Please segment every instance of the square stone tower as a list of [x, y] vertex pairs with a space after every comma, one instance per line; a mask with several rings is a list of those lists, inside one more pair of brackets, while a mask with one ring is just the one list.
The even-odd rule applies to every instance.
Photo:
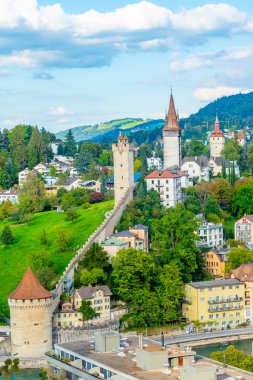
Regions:
[[165, 124], [163, 129], [164, 159], [164, 169], [167, 169], [173, 166], [177, 166], [180, 170], [182, 157], [181, 150], [181, 129], [179, 125], [178, 117], [175, 108], [174, 101], [172, 93], [171, 93], [168, 113], [167, 114], [165, 120]]
[[223, 133], [220, 129], [219, 120], [217, 114], [216, 117], [214, 129], [210, 135], [210, 157], [212, 158], [221, 157], [221, 153], [224, 147], [225, 143], [225, 138]]
[[134, 148], [133, 144], [129, 143], [127, 135], [123, 136], [119, 136], [117, 141], [118, 142], [112, 145], [114, 166], [114, 194], [115, 204], [116, 206], [124, 196], [128, 189], [132, 188], [134, 184]]

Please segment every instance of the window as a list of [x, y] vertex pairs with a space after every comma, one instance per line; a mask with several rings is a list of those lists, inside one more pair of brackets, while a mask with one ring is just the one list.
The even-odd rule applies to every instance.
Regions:
[[223, 313], [222, 316], [224, 319], [226, 317], [226, 313]]
[[216, 314], [216, 318], [219, 318], [219, 314]]
[[203, 302], [204, 302], [204, 297], [200, 297], [200, 301]]
[[203, 321], [204, 320], [204, 316], [201, 316], [201, 320]]
[[209, 317], [210, 320], [213, 319], [213, 314], [210, 314]]
[[204, 289], [200, 289], [201, 294], [203, 291], [204, 293]]
[[240, 312], [236, 312], [236, 315], [237, 317], [240, 316]]

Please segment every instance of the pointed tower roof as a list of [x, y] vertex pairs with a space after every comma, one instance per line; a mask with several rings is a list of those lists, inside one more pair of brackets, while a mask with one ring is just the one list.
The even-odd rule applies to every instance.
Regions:
[[210, 136], [213, 137], [222, 137], [224, 136], [222, 131], [220, 129], [220, 125], [217, 113], [216, 116], [215, 123], [214, 128], [214, 129]]
[[11, 299], [21, 300], [49, 298], [52, 297], [51, 292], [50, 292], [43, 287], [40, 283], [38, 279], [31, 269], [32, 268], [28, 267], [18, 287], [10, 294], [8, 298]]
[[177, 113], [175, 107], [174, 100], [172, 92], [171, 92], [169, 105], [169, 109], [165, 119], [165, 123], [164, 126], [163, 131], [181, 131], [181, 127], [180, 129], [179, 124]]

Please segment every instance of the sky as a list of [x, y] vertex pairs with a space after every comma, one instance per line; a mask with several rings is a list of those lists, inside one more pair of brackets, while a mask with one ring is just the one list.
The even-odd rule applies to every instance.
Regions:
[[196, 0], [152, 0], [148, 1], [128, 0], [62, 0], [57, 2], [53, 0], [0, 0], [0, 129], [11, 128], [20, 123], [35, 125], [56, 132], [81, 125], [98, 123], [125, 117], [162, 118], [167, 110], [171, 85], [180, 117], [185, 117], [219, 97], [239, 93], [245, 93], [253, 91], [253, 0], [208, 1]]

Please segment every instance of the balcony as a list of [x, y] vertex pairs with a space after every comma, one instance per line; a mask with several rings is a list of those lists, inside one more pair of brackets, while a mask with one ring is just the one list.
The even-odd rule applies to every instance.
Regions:
[[208, 304], [216, 304], [220, 303], [237, 302], [244, 300], [242, 299], [244, 298], [240, 297], [236, 296], [238, 297], [227, 298], [223, 298], [225, 299], [220, 298], [213, 300], [208, 300]]
[[192, 305], [192, 301], [187, 299], [184, 299], [183, 302], [185, 304]]
[[215, 312], [219, 312], [233, 310], [240, 310], [244, 307], [241, 305], [235, 305], [233, 306], [219, 307], [213, 308], [209, 307], [208, 310], [208, 312], [214, 313]]

